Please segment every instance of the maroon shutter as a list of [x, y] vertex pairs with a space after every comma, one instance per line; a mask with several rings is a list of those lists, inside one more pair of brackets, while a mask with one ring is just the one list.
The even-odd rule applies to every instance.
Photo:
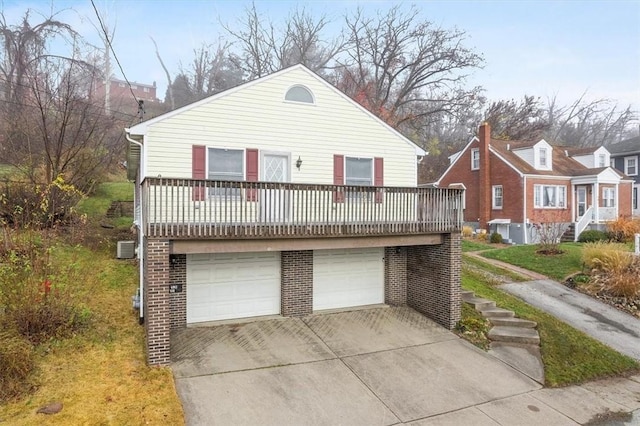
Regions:
[[[384, 186], [384, 173], [383, 158], [376, 157], [374, 160], [374, 186], [379, 187]], [[382, 203], [384, 194], [383, 189], [376, 189], [375, 203]]]
[[[334, 155], [333, 161], [334, 165], [333, 170], [333, 185], [344, 185], [344, 155]], [[335, 203], [340, 203], [344, 202], [344, 194], [343, 190], [335, 190], [334, 193], [333, 199]]]
[[[206, 147], [199, 145], [192, 145], [192, 178], [202, 180], [206, 179]], [[192, 197], [194, 201], [200, 201], [205, 199], [205, 188], [203, 182], [195, 182], [194, 185]]]
[[[246, 182], [258, 182], [258, 178], [259, 152], [257, 149], [246, 149]], [[257, 190], [255, 187], [247, 189], [246, 194], [246, 201], [257, 201]]]

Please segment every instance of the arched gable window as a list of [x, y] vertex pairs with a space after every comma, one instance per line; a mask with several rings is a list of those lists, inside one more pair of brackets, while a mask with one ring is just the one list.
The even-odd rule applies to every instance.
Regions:
[[311, 91], [305, 87], [300, 85], [295, 85], [288, 89], [285, 95], [285, 100], [288, 101], [304, 103], [313, 104], [315, 103], [313, 95]]

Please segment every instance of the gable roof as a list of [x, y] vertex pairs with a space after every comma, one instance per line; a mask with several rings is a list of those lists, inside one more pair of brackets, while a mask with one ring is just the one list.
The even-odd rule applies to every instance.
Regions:
[[614, 155], [638, 153], [640, 152], [640, 136], [632, 138], [610, 145], [608, 149], [611, 154]]
[[235, 87], [168, 112], [161, 115], [125, 129], [125, 132], [131, 135], [146, 135], [149, 126], [177, 115], [181, 113], [228, 96], [236, 92], [284, 74], [297, 70], [303, 71], [329, 89], [353, 105], [412, 147], [418, 156], [426, 156], [427, 152], [376, 116], [361, 105], [352, 99], [302, 64], [297, 64], [260, 78], [242, 84]]
[[508, 141], [492, 139], [489, 146], [504, 159], [520, 172], [524, 174], [536, 175], [559, 176], [573, 176], [576, 171], [581, 170], [590, 170], [576, 160], [566, 155], [564, 148], [551, 145], [553, 150], [552, 155], [552, 166], [551, 170], [539, 170], [520, 157], [512, 150], [531, 147], [537, 143], [513, 141]]

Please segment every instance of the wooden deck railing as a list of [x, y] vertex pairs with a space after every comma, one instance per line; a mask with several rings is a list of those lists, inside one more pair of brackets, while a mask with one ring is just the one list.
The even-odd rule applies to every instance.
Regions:
[[141, 196], [144, 232], [147, 236], [180, 239], [197, 238], [236, 239], [391, 235], [445, 233], [459, 231], [462, 226], [462, 190], [406, 187], [376, 187], [254, 182], [240, 182], [182, 179], [146, 178], [142, 184]]

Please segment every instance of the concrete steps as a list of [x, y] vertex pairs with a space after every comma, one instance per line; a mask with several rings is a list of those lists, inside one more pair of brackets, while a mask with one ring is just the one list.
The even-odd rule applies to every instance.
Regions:
[[504, 326], [494, 326], [489, 330], [488, 336], [492, 341], [496, 341], [510, 343], [530, 344], [539, 345], [540, 341], [539, 334], [535, 329], [531, 328]]
[[478, 297], [471, 291], [462, 291], [461, 296], [462, 301], [474, 307], [484, 317], [488, 319], [492, 326], [487, 335], [491, 342], [489, 353], [502, 360], [540, 383], [544, 383], [544, 370], [540, 355], [540, 338], [536, 328], [537, 324], [533, 321], [517, 318], [513, 311], [497, 307], [494, 301]]

